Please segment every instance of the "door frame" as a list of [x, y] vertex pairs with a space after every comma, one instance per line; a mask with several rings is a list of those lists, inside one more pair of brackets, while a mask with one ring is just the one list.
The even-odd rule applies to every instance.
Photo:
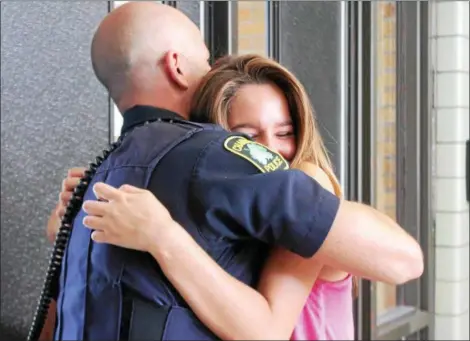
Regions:
[[[360, 282], [360, 295], [355, 305], [356, 327], [356, 339], [365, 340], [392, 340], [405, 339], [430, 340], [433, 334], [434, 280], [434, 228], [431, 198], [431, 153], [432, 139], [430, 98], [429, 41], [429, 7], [427, 2], [396, 2], [397, 21], [396, 98], [397, 132], [397, 221], [422, 244], [425, 260], [425, 270], [420, 279], [411, 282], [397, 288], [397, 294], [404, 302], [398, 303], [396, 308], [378, 318], [376, 310], [376, 284], [365, 280]], [[350, 74], [350, 83], [355, 84], [350, 97], [351, 110], [356, 111], [350, 126], [355, 132], [351, 143], [355, 148], [356, 162], [350, 162], [350, 199], [357, 200], [370, 204], [373, 202], [373, 191], [371, 163], [373, 156], [374, 107], [373, 60], [374, 3], [368, 2], [352, 2], [350, 6], [350, 39], [357, 44], [350, 57], [350, 67], [356, 71]]]

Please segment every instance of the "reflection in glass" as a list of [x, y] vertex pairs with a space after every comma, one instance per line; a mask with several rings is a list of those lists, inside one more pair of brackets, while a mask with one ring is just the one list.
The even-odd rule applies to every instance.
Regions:
[[238, 4], [238, 54], [256, 53], [262, 55], [268, 55], [267, 27], [267, 1], [240, 1]]
[[[374, 204], [380, 210], [396, 220], [396, 115], [396, 2], [377, 2], [373, 4], [374, 12], [373, 18], [375, 28], [373, 44], [374, 48], [372, 57], [374, 61], [374, 86], [375, 90], [374, 101], [374, 116], [375, 120], [374, 129], [375, 133], [374, 140], [375, 155], [372, 167], [374, 168]], [[376, 305], [377, 317], [397, 306], [396, 287], [383, 283], [376, 283]]]

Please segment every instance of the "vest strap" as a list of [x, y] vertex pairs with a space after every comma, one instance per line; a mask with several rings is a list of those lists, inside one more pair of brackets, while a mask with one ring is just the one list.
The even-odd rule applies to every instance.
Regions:
[[133, 341], [162, 340], [164, 331], [170, 308], [156, 305], [154, 303], [148, 302], [136, 297], [126, 297], [123, 303], [121, 317], [121, 326], [120, 341]]

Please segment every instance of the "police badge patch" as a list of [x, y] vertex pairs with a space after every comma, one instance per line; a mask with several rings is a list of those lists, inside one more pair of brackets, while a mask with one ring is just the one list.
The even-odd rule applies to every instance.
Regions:
[[229, 151], [245, 159], [257, 167], [263, 173], [279, 170], [285, 170], [289, 169], [289, 163], [279, 154], [258, 143], [241, 136], [229, 136], [224, 143], [224, 147]]

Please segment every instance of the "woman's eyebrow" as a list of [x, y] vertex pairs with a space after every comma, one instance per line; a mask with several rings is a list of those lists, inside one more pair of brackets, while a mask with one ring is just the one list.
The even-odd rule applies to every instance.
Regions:
[[293, 125], [291, 120], [287, 121], [285, 121], [280, 123], [276, 125], [278, 127], [291, 126]]
[[236, 129], [245, 128], [250, 128], [255, 129], [255, 127], [254, 126], [247, 123], [241, 123], [243, 124], [239, 124], [231, 128], [232, 130]]

